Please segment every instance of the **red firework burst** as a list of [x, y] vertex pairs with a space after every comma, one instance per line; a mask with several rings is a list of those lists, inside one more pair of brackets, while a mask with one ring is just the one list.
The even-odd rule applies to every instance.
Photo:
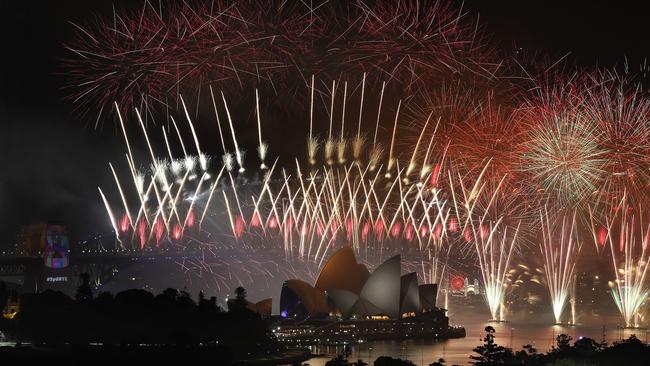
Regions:
[[383, 81], [392, 81], [401, 91], [412, 90], [443, 76], [470, 70], [475, 74], [492, 75], [494, 66], [490, 66], [493, 54], [476, 34], [476, 27], [463, 19], [453, 7], [437, 2], [381, 1], [371, 7], [362, 1], [328, 2], [308, 6], [303, 2], [291, 3], [270, 0], [236, 3], [221, 1], [206, 3], [163, 3], [159, 8], [148, 2], [138, 11], [118, 10], [110, 17], [98, 17], [92, 22], [81, 25], [73, 24], [78, 33], [65, 47], [71, 52], [63, 62], [71, 99], [81, 115], [95, 110], [101, 115], [111, 110], [115, 100], [125, 111], [137, 106], [146, 111], [153, 106], [175, 107], [176, 95], [182, 92], [201, 93], [202, 86], [213, 85], [218, 89], [250, 89], [252, 85], [262, 85], [277, 93], [295, 94], [295, 87], [303, 88], [309, 75], [315, 74], [328, 85], [334, 79], [358, 78], [361, 73], [368, 72], [370, 77]]
[[605, 71], [587, 75], [585, 91], [587, 90], [584, 106], [585, 112], [593, 122], [595, 128], [600, 132], [597, 137], [599, 147], [603, 152], [605, 160], [604, 168], [605, 176], [598, 190], [600, 202], [604, 202], [610, 207], [615, 207], [625, 194], [628, 201], [634, 206], [638, 205], [647, 206], [650, 202], [650, 101], [637, 83], [633, 82], [629, 76], [622, 76], [613, 72]]

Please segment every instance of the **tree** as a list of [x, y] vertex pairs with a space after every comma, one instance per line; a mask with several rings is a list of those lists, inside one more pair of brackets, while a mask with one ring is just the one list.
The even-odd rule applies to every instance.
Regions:
[[534, 364], [533, 361], [539, 359], [541, 356], [537, 354], [537, 350], [534, 346], [530, 344], [522, 345], [522, 350], [516, 352], [515, 357], [523, 364]]
[[497, 345], [494, 340], [495, 329], [491, 326], [487, 326], [485, 329], [487, 335], [483, 338], [484, 344], [475, 348], [472, 350], [480, 355], [478, 356], [469, 356], [473, 360], [472, 364], [479, 366], [488, 366], [502, 364], [516, 364], [516, 359], [511, 349]]
[[403, 360], [399, 358], [394, 358], [387, 356], [379, 356], [375, 361], [373, 365], [376, 366], [415, 366], [415, 364], [409, 360]]
[[235, 300], [240, 303], [245, 304], [247, 293], [244, 287], [240, 286], [235, 289], [235, 296], [236, 294]]
[[650, 358], [650, 346], [639, 340], [635, 335], [631, 335], [629, 338], [619, 342], [614, 342], [613, 345], [598, 353], [598, 360], [601, 365], [647, 365]]
[[90, 277], [88, 273], [81, 273], [79, 277], [80, 277], [81, 283], [77, 288], [76, 295], [76, 300], [82, 302], [87, 302], [93, 299], [92, 290], [90, 284]]
[[349, 366], [349, 364], [346, 358], [343, 354], [339, 354], [332, 359], [326, 362], [324, 366]]
[[341, 353], [325, 363], [326, 366], [367, 366], [368, 364], [361, 360], [357, 360], [356, 362], [349, 362], [348, 359], [352, 354], [352, 350], [349, 346], [345, 346]]
[[179, 295], [179, 291], [176, 289], [170, 288], [166, 288], [162, 293], [162, 295], [167, 297], [172, 302], [176, 302], [177, 299]]
[[556, 346], [553, 350], [555, 352], [564, 352], [569, 351], [571, 347], [570, 343], [572, 339], [573, 338], [565, 334], [561, 334], [556, 337], [557, 348]]
[[235, 297], [233, 300], [229, 300], [227, 305], [228, 305], [229, 310], [237, 310], [246, 309], [248, 303], [246, 297], [247, 297], [247, 293], [244, 287], [239, 286], [235, 290]]

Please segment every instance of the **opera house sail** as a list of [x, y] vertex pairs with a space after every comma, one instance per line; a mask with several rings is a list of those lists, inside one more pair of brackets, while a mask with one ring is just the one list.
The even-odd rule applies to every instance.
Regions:
[[343, 247], [334, 253], [330, 259], [326, 262], [313, 286], [302, 280], [294, 279], [286, 281], [283, 286], [280, 298], [280, 311], [283, 319], [277, 329], [276, 336], [286, 341], [314, 342], [318, 343], [344, 341], [360, 341], [365, 339], [430, 337], [435, 338], [461, 337], [465, 335], [464, 327], [450, 327], [444, 310], [436, 307], [437, 284], [418, 284], [417, 273], [401, 274], [401, 259], [399, 255], [390, 258], [381, 264], [370, 274], [367, 268], [356, 260], [353, 249], [349, 247]]

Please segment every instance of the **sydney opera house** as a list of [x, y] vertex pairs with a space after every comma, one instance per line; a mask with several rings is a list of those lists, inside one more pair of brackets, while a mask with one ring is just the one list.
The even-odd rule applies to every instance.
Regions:
[[444, 309], [438, 309], [436, 305], [437, 284], [418, 284], [417, 273], [401, 274], [401, 261], [399, 255], [390, 258], [377, 267], [371, 275], [365, 266], [356, 261], [353, 250], [349, 247], [344, 247], [336, 252], [326, 263], [313, 286], [299, 279], [287, 280], [283, 286], [280, 301], [281, 316], [285, 319], [276, 329], [276, 334], [282, 341], [304, 343], [322, 343], [359, 342], [365, 340], [408, 338], [442, 338], [465, 337], [464, 327], [449, 326], [449, 321]]
[[334, 316], [344, 319], [360, 319], [383, 318], [397, 319], [413, 316], [435, 309], [437, 284], [428, 284], [418, 285], [417, 273], [401, 274], [401, 263], [399, 254], [383, 262], [371, 275], [363, 264], [357, 263], [353, 250], [349, 247], [344, 247], [336, 252], [326, 263], [322, 269], [314, 286], [297, 279], [287, 280], [283, 286], [280, 301], [280, 309], [283, 317], [299, 320], [324, 318]]

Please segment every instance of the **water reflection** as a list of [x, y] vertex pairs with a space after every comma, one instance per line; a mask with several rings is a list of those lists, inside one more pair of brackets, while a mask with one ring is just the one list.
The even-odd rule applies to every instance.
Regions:
[[[423, 340], [389, 341], [379, 341], [351, 346], [352, 352], [350, 359], [355, 361], [359, 359], [372, 365], [376, 358], [383, 355], [408, 359], [419, 365], [427, 365], [443, 357], [449, 365], [455, 364], [467, 365], [473, 348], [482, 343], [485, 326], [490, 325], [496, 329], [496, 343], [512, 348], [516, 351], [521, 349], [524, 344], [531, 344], [541, 352], [546, 352], [556, 343], [555, 338], [560, 334], [569, 334], [575, 341], [581, 337], [590, 337], [599, 342], [604, 338], [609, 343], [626, 338], [633, 334], [643, 341], [648, 342], [648, 329], [641, 329], [631, 330], [620, 327], [621, 320], [615, 315], [588, 319], [583, 319], [583, 323], [575, 326], [550, 325], [546, 317], [532, 316], [530, 320], [517, 319], [507, 323], [491, 323], [487, 321], [489, 314], [472, 312], [463, 316], [457, 314], [451, 318], [456, 323], [462, 323], [466, 328], [467, 334], [466, 338], [439, 341]], [[321, 366], [335, 355], [341, 352], [342, 347], [326, 346], [313, 346], [312, 353], [325, 355], [306, 361], [313, 366]]]

